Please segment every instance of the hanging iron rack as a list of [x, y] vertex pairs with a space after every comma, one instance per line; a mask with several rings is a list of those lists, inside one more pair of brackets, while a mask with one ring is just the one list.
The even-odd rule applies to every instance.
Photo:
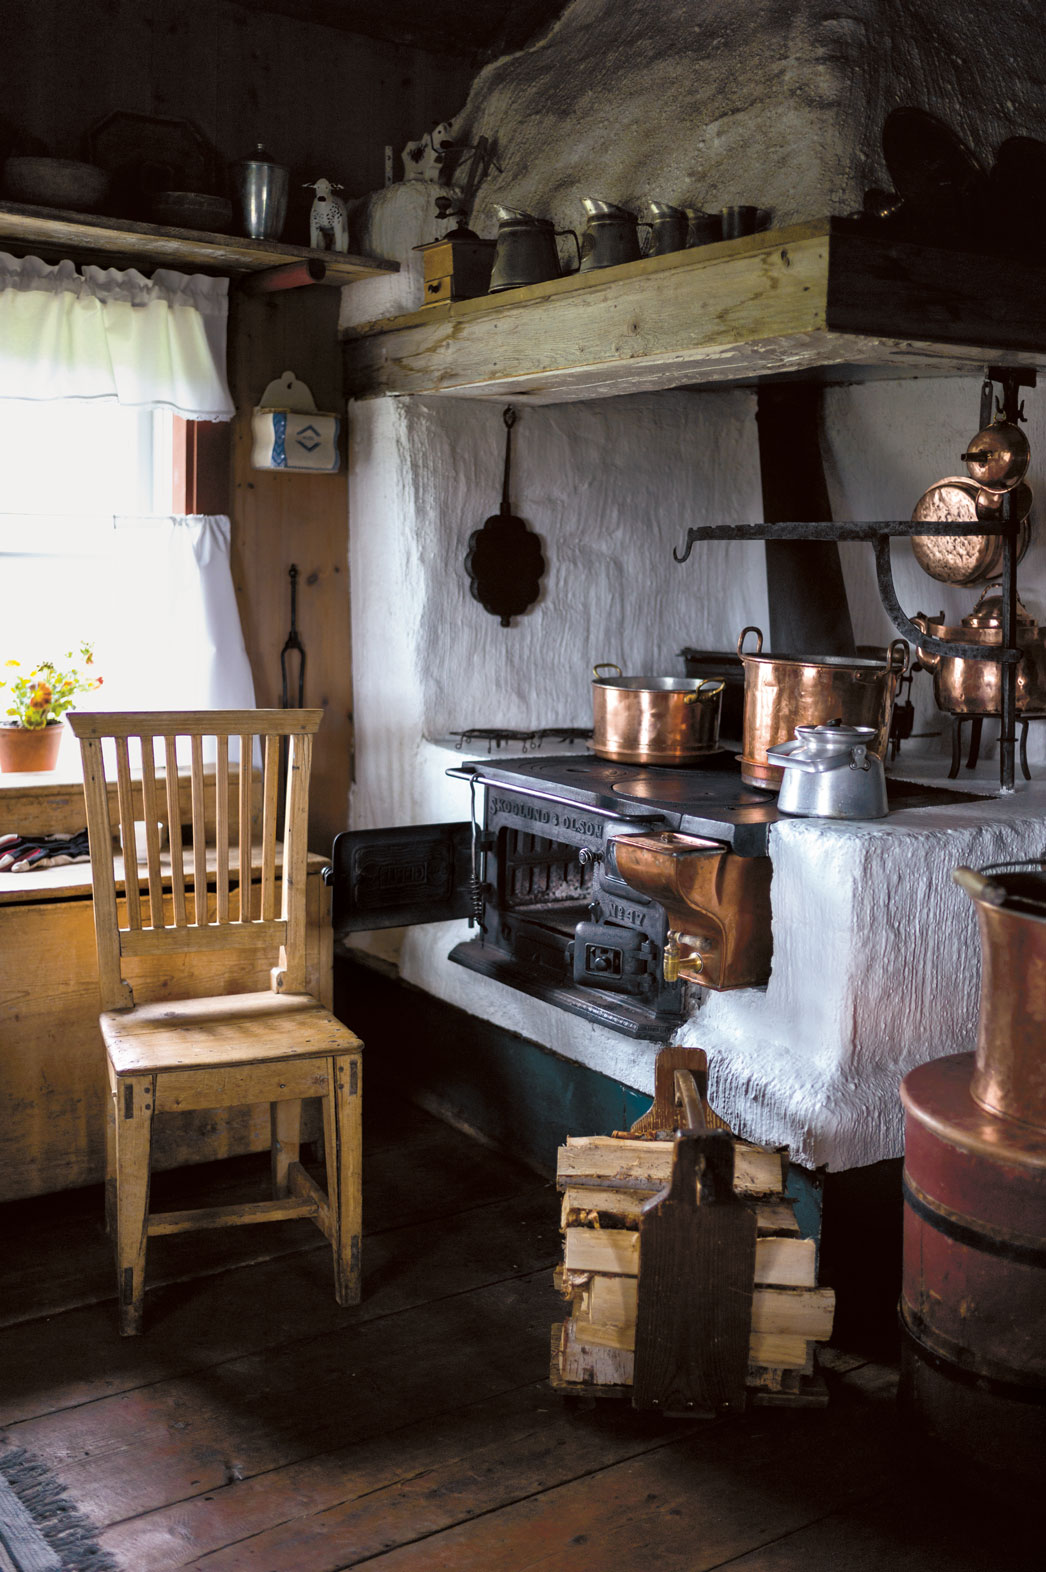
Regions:
[[[1017, 604], [1016, 578], [1018, 522], [1013, 516], [1009, 494], [1004, 494], [998, 518], [990, 521], [880, 521], [784, 522], [690, 527], [683, 551], [673, 551], [674, 560], [683, 564], [690, 556], [695, 542], [711, 540], [767, 540], [870, 541], [874, 547], [878, 590], [884, 608], [899, 633], [915, 646], [943, 656], [1001, 663], [1000, 787], [1003, 792], [1013, 792], [1015, 780], [1017, 666], [1023, 654], [1016, 646]], [[905, 613], [898, 599], [892, 573], [891, 538], [916, 536], [999, 535], [1003, 539], [1001, 643], [997, 646], [946, 641], [923, 632]], [[1004, 389], [998, 412], [1013, 424], [1024, 418], [1019, 389], [1036, 385], [1035, 370], [989, 367], [985, 374], [985, 386], [999, 381]], [[991, 415], [991, 398], [981, 400], [981, 427], [986, 425]]]

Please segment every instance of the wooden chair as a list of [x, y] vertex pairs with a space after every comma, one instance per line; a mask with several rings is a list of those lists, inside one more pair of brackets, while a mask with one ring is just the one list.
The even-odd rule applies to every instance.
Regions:
[[[323, 715], [319, 709], [70, 714], [81, 747], [90, 842], [100, 994], [111, 1098], [107, 1122], [106, 1215], [116, 1254], [121, 1334], [141, 1331], [147, 1237], [234, 1224], [309, 1216], [331, 1242], [337, 1303], [356, 1304], [360, 1296], [361, 1166], [361, 1042], [306, 991], [305, 952], [308, 795], [313, 737]], [[219, 1108], [270, 1102], [272, 1198], [245, 1204], [149, 1215], [151, 1130], [155, 1112]], [[271, 991], [136, 1005], [121, 966], [124, 957], [241, 949], [272, 944]], [[322, 1098], [326, 1193], [299, 1162], [302, 1098]], [[119, 822], [127, 873], [120, 902], [103, 748], [106, 738], [114, 756]], [[184, 846], [178, 810], [178, 738], [190, 739], [192, 850]], [[205, 834], [204, 737], [215, 740], [216, 831], [212, 847]], [[252, 847], [253, 762], [256, 737], [263, 754], [260, 848]], [[281, 859], [277, 816], [281, 745], [287, 746], [287, 783]], [[159, 825], [169, 826], [170, 891], [165, 899]], [[144, 820], [144, 875], [135, 850], [135, 819]], [[252, 888], [252, 868], [260, 865], [260, 889]], [[235, 781], [235, 756], [246, 763]], [[162, 747], [163, 779], [154, 755]]]

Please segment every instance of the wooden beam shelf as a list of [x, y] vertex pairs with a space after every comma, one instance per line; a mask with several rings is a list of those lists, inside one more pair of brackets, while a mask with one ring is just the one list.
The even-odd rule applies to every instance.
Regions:
[[84, 253], [100, 253], [107, 258], [175, 267], [189, 266], [211, 272], [236, 275], [262, 272], [296, 263], [321, 262], [325, 271], [324, 284], [340, 285], [400, 270], [398, 262], [344, 253], [334, 253], [265, 240], [152, 225], [134, 221], [0, 201], [0, 244], [14, 245], [19, 250], [39, 249], [48, 253], [78, 257]]
[[1046, 267], [1030, 260], [929, 248], [879, 236], [850, 220], [826, 219], [462, 301], [437, 304], [403, 316], [342, 329], [348, 390], [353, 398], [398, 394], [438, 394], [547, 404], [685, 386], [704, 387], [790, 376], [842, 382], [882, 378], [981, 374], [985, 365], [1046, 366]]

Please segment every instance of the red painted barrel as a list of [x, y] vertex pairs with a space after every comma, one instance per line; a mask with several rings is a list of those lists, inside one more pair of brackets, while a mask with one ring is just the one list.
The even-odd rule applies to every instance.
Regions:
[[902, 1396], [923, 1428], [953, 1452], [998, 1470], [1040, 1476], [1046, 1460], [1046, 1134], [1023, 1123], [988, 1114], [970, 1095], [975, 1055], [962, 1054], [931, 1062], [909, 1073], [900, 1088], [906, 1119], [903, 1282], [900, 1310], [904, 1334]]

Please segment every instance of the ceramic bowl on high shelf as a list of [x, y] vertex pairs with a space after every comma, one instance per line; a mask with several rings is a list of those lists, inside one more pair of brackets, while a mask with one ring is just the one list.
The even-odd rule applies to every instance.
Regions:
[[3, 181], [5, 194], [15, 201], [73, 211], [95, 211], [109, 189], [110, 179], [108, 172], [95, 165], [78, 161], [44, 157], [13, 156], [7, 159], [4, 166]]

